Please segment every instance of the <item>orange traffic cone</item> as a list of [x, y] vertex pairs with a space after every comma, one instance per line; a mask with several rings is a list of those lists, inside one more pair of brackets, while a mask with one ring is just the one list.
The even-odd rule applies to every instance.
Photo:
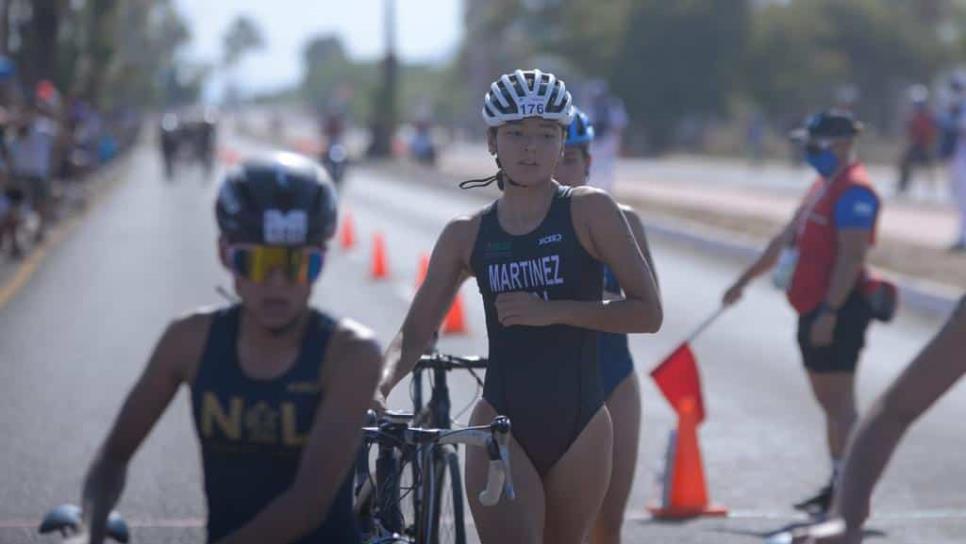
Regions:
[[355, 246], [355, 234], [353, 221], [351, 213], [346, 212], [342, 223], [340, 237], [340, 244], [343, 250], [349, 250]]
[[293, 148], [299, 153], [308, 156], [317, 156], [319, 151], [320, 146], [317, 141], [316, 141], [311, 138], [298, 138], [293, 143]]
[[424, 252], [420, 257], [417, 273], [417, 277], [415, 286], [417, 290], [425, 280], [428, 273], [429, 264], [430, 256]]
[[239, 163], [241, 159], [240, 155], [235, 149], [229, 148], [221, 148], [218, 153], [220, 161], [228, 166], [233, 166]]
[[461, 293], [457, 292], [452, 304], [444, 320], [442, 331], [443, 334], [465, 334], [469, 332], [465, 321]]
[[386, 279], [389, 275], [386, 253], [385, 241], [383, 235], [378, 232], [374, 234], [373, 243], [373, 248], [371, 274], [373, 279]]
[[709, 506], [697, 432], [697, 421], [696, 404], [693, 398], [687, 397], [680, 403], [679, 424], [676, 432], [672, 431], [668, 449], [663, 480], [663, 496], [661, 505], [647, 506], [654, 518], [671, 519], [679, 519], [703, 516], [727, 516], [727, 509], [719, 506]]

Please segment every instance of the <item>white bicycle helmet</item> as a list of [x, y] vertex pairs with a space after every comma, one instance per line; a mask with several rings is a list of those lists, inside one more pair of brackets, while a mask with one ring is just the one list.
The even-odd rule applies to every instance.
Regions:
[[530, 117], [537, 117], [554, 121], [565, 127], [572, 122], [574, 115], [574, 108], [571, 95], [566, 89], [565, 83], [550, 73], [544, 73], [537, 69], [524, 71], [519, 69], [510, 74], [505, 74], [491, 84], [490, 90], [485, 94], [482, 115], [488, 126], [497, 127], [512, 121], [517, 121]]

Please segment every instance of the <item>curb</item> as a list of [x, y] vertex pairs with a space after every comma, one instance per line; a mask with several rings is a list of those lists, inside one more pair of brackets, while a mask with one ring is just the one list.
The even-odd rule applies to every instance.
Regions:
[[[752, 259], [758, 256], [763, 249], [748, 236], [736, 235], [726, 237], [717, 231], [689, 222], [673, 219], [643, 220], [649, 234], [653, 233], [666, 239], [690, 244], [714, 254], [733, 258]], [[946, 316], [956, 308], [962, 293], [951, 287], [923, 280], [915, 279], [889, 271], [885, 274], [894, 280], [900, 291], [901, 304], [919, 312], [941, 316]]]

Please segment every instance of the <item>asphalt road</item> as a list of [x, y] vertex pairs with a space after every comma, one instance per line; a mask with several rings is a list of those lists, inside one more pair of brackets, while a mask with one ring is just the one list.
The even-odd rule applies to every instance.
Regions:
[[[25, 287], [0, 310], [0, 437], [0, 543], [57, 542], [35, 536], [34, 527], [41, 513], [61, 502], [77, 502], [85, 469], [167, 320], [198, 306], [225, 303], [214, 287], [231, 283], [216, 259], [212, 206], [215, 184], [190, 171], [173, 183], [164, 182], [154, 148], [141, 148], [121, 182], [46, 257]], [[809, 393], [794, 342], [794, 316], [779, 294], [762, 281], [750, 289], [741, 305], [726, 314], [693, 344], [702, 368], [709, 417], [700, 434], [711, 497], [731, 510], [732, 517], [671, 524], [650, 521], [643, 506], [658, 496], [654, 481], [674, 418], [648, 378], [643, 389], [645, 417], [638, 471], [624, 529], [626, 542], [736, 543], [759, 542], [764, 534], [800, 520], [789, 505], [815, 490], [828, 475], [820, 415]], [[319, 306], [366, 323], [387, 343], [401, 323], [414, 285], [420, 253], [427, 252], [447, 219], [484, 205], [486, 196], [399, 177], [388, 168], [360, 168], [351, 171], [344, 200], [354, 217], [360, 244], [350, 252], [335, 250], [312, 298]], [[907, 436], [876, 493], [871, 528], [880, 532], [874, 543], [949, 543], [966, 541], [966, 437], [960, 416], [966, 412], [966, 387], [961, 387], [937, 404]], [[189, 397], [182, 391], [133, 461], [119, 508], [135, 527], [136, 542], [201, 542], [204, 513], [199, 454], [189, 416]], [[737, 274], [742, 263], [699, 254], [694, 248], [652, 240], [664, 298], [666, 321], [660, 334], [631, 338], [638, 371], [644, 376], [715, 307], [722, 291]], [[936, 318], [905, 314], [888, 326], [873, 326], [859, 375], [860, 400], [863, 407], [896, 375], [940, 324]], [[485, 353], [486, 343], [481, 304], [470, 282], [462, 290], [470, 334], [442, 339], [440, 348], [457, 353]], [[368, 277], [371, 235], [383, 232], [389, 248], [391, 280], [375, 282]], [[469, 378], [452, 377], [454, 413], [471, 404], [480, 392]], [[405, 387], [398, 388], [389, 404], [406, 407]], [[236, 140], [231, 144], [244, 154], [257, 146]]]

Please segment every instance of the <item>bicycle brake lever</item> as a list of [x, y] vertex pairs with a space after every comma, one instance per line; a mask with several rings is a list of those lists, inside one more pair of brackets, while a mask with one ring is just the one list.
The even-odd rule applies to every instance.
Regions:
[[509, 451], [510, 422], [508, 418], [500, 416], [503, 421], [500, 422], [503, 432], [500, 432], [496, 437], [500, 458], [505, 474], [503, 485], [503, 494], [506, 499], [511, 501], [515, 500], [515, 491], [512, 481], [512, 474]]
[[509, 441], [510, 423], [509, 419], [503, 416], [497, 416], [491, 424], [492, 437], [488, 440], [486, 447], [490, 460], [486, 488], [480, 495], [480, 502], [486, 506], [495, 505], [500, 499], [501, 495], [510, 500], [515, 500], [515, 491], [512, 484], [512, 477], [510, 473], [509, 454], [508, 445]]
[[493, 506], [498, 503], [503, 489], [506, 477], [505, 466], [501, 460], [491, 460], [489, 463], [486, 488], [479, 494], [480, 503], [485, 506]]

